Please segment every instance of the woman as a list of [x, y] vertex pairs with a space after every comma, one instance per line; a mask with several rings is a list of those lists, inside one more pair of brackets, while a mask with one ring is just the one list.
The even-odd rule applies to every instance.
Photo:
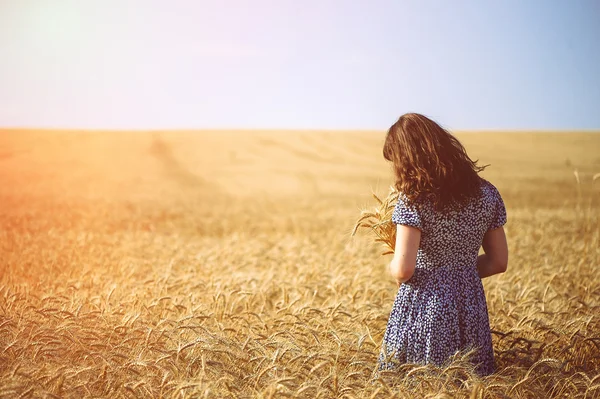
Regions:
[[[503, 201], [496, 188], [477, 174], [485, 168], [471, 160], [458, 140], [432, 120], [422, 115], [412, 113], [403, 115], [388, 131], [383, 150], [384, 159], [392, 162], [400, 196], [393, 213], [392, 221], [397, 224], [395, 252], [389, 268], [399, 287], [386, 329], [379, 365], [380, 370], [393, 368], [394, 364], [409, 363], [444, 365], [451, 356], [459, 351], [476, 350], [472, 359], [479, 375], [493, 374], [495, 366], [486, 301], [481, 279], [506, 271], [508, 252], [503, 226], [507, 220]], [[481, 246], [486, 253], [478, 255]]]

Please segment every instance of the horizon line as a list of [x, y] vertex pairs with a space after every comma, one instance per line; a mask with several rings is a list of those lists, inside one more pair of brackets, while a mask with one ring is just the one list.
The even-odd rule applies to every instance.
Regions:
[[[15, 127], [0, 127], [0, 133], [15, 132], [41, 132], [88, 133], [154, 133], [177, 132], [181, 133], [222, 132], [320, 132], [384, 132], [389, 129], [365, 128], [261, 128], [152, 128], [146, 129], [138, 128], [130, 129], [74, 128], [57, 128]], [[450, 129], [443, 127], [451, 132], [464, 133], [600, 133], [600, 128], [545, 129], [541, 128], [512, 128], [508, 129], [496, 128], [472, 128], [462, 129], [460, 128]]]

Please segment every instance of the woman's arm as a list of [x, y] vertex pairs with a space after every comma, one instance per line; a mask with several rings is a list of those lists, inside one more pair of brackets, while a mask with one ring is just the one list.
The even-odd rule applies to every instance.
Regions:
[[421, 231], [417, 228], [399, 224], [397, 226], [394, 256], [389, 266], [390, 273], [399, 286], [411, 278], [415, 270], [417, 253], [419, 247], [421, 235]]
[[483, 249], [485, 253], [479, 256], [477, 260], [477, 267], [480, 278], [488, 277], [497, 274], [505, 272], [507, 269], [508, 257], [508, 250], [504, 227], [500, 227], [489, 231], [484, 235], [483, 244]]

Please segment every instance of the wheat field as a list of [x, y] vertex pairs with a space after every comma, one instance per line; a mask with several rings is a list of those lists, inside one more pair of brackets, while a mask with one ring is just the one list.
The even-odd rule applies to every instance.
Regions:
[[374, 374], [386, 322], [397, 288], [385, 271], [389, 257], [368, 233], [350, 237], [361, 210], [378, 206], [371, 193], [385, 196], [392, 181], [390, 166], [381, 157], [384, 132], [215, 131], [187, 132], [113, 132], [1, 131], [0, 140], [0, 398], [220, 398], [225, 397], [380, 398], [600, 398], [600, 177], [600, 133], [466, 132], [457, 134], [472, 157], [491, 166], [482, 174], [499, 188], [508, 209], [509, 268], [505, 274], [484, 279], [498, 372], [483, 379], [476, 376], [462, 355], [444, 367], [405, 365], [395, 373]]

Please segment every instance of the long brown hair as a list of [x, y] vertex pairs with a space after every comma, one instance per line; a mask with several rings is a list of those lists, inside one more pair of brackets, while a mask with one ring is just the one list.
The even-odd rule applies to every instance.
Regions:
[[400, 117], [398, 121], [391, 126], [386, 136], [383, 153], [385, 159], [392, 162], [395, 174], [397, 190], [402, 193], [409, 202], [419, 205], [422, 200], [430, 200], [436, 209], [443, 209], [448, 206], [465, 203], [468, 199], [477, 195], [480, 189], [481, 179], [478, 174], [488, 165], [479, 166], [477, 160], [471, 160], [460, 142], [451, 134], [435, 122], [423, 115], [415, 113], [408, 113]]

